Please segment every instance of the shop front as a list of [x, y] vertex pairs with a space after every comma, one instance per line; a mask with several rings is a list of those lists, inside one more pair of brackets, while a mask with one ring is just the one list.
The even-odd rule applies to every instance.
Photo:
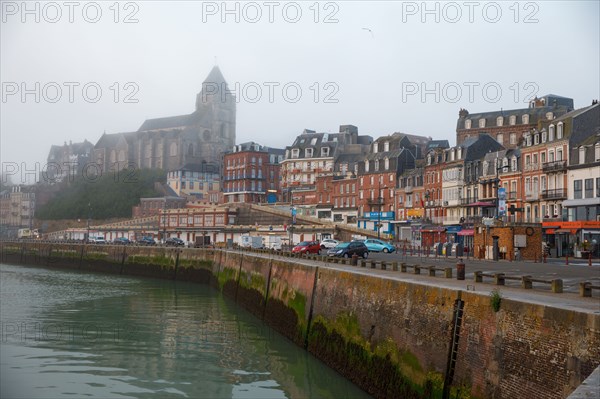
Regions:
[[559, 257], [570, 256], [587, 258], [590, 254], [594, 258], [600, 258], [600, 221], [581, 221], [557, 222], [553, 221], [551, 222], [543, 222], [543, 241], [548, 245], [549, 249], [550, 257]]

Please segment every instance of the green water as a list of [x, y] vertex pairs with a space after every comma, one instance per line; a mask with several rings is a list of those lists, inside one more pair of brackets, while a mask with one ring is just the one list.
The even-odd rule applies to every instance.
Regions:
[[331, 398], [365, 398], [369, 396], [307, 353], [291, 343], [209, 286], [168, 281], [52, 270], [10, 265], [0, 265], [0, 310], [1, 332], [0, 355], [0, 397], [5, 398]]

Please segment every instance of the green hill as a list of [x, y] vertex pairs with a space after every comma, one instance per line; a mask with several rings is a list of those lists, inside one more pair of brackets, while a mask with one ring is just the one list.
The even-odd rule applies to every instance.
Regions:
[[117, 176], [113, 174], [106, 174], [95, 179], [88, 177], [79, 177], [67, 185], [50, 201], [37, 211], [36, 218], [44, 220], [71, 219], [81, 218], [104, 219], [131, 216], [132, 206], [139, 204], [139, 198], [144, 197], [162, 196], [154, 188], [155, 182], [166, 182], [166, 172], [157, 170], [141, 169], [143, 170], [132, 170]]

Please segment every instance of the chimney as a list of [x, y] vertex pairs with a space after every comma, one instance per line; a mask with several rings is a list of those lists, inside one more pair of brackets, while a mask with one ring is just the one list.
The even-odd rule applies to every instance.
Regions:
[[468, 110], [467, 110], [463, 108], [462, 107], [459, 111], [459, 118], [466, 118], [469, 114]]

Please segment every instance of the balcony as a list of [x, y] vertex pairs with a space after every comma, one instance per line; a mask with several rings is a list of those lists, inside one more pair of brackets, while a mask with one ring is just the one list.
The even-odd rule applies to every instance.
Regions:
[[565, 171], [566, 169], [566, 160], [561, 160], [559, 161], [547, 162], [542, 164], [542, 168], [543, 172], [549, 173], [550, 172], [556, 172]]
[[413, 192], [413, 187], [411, 186], [406, 186], [404, 189], [405, 193], [409, 194]]
[[531, 163], [526, 165], [525, 166], [524, 171], [528, 172], [529, 171], [536, 171], [540, 169], [540, 165], [537, 163]]
[[559, 189], [542, 190], [542, 199], [566, 199], [567, 197], [567, 189], [563, 188]]
[[517, 193], [516, 191], [513, 191], [509, 192], [507, 196], [508, 200], [516, 200], [517, 198]]
[[482, 222], [482, 216], [466, 216], [464, 222], [466, 224], [481, 224]]
[[538, 192], [530, 191], [526, 191], [525, 198], [526, 196], [526, 201], [537, 201], [539, 198], [539, 194]]

